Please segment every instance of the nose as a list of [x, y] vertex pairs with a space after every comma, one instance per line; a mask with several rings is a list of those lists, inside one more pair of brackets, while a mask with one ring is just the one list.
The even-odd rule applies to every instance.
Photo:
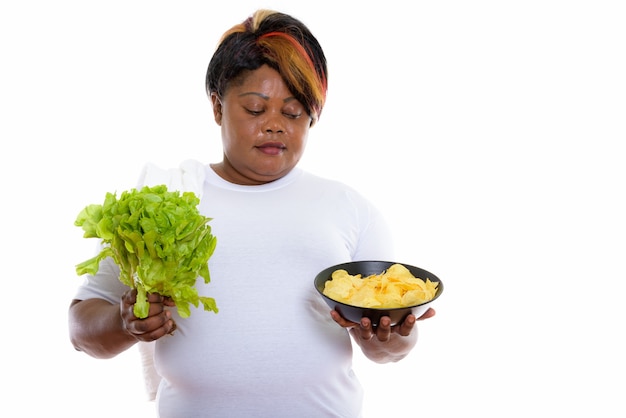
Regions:
[[267, 117], [264, 122], [264, 132], [269, 133], [284, 133], [284, 127], [282, 118], [284, 117], [278, 112], [266, 112]]

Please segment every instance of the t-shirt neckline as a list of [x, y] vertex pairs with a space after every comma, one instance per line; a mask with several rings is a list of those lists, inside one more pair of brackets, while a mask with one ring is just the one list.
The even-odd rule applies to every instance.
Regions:
[[284, 187], [290, 184], [298, 178], [303, 172], [300, 168], [295, 167], [284, 176], [271, 182], [259, 185], [243, 185], [232, 183], [219, 176], [208, 163], [205, 167], [206, 176], [205, 181], [209, 184], [224, 189], [247, 192], [256, 192], [276, 190]]

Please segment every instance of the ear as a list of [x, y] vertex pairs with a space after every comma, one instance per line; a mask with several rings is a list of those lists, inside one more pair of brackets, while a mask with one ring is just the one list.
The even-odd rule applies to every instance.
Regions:
[[221, 126], [222, 116], [222, 107], [223, 109], [222, 103], [217, 93], [213, 92], [212, 92], [210, 96], [212, 104], [214, 116], [214, 118], [217, 124]]

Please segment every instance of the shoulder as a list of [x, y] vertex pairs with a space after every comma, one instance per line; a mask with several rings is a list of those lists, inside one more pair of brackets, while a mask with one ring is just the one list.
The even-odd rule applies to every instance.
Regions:
[[362, 193], [352, 186], [342, 181], [334, 179], [323, 177], [306, 171], [302, 171], [302, 181], [306, 181], [310, 185], [322, 188], [326, 190], [344, 193], [349, 195], [358, 196], [361, 198], [364, 198]]
[[349, 206], [359, 211], [377, 211], [374, 203], [365, 195], [355, 188], [339, 180], [322, 177], [318, 175], [303, 171], [300, 177], [298, 187], [302, 190], [306, 190], [309, 195], [322, 201], [329, 202], [335, 202]]
[[358, 192], [352, 187], [345, 183], [341, 181], [320, 176], [304, 170], [300, 170], [300, 174], [299, 181], [308, 183], [307, 185], [318, 187], [328, 190], [343, 191], [358, 194]]

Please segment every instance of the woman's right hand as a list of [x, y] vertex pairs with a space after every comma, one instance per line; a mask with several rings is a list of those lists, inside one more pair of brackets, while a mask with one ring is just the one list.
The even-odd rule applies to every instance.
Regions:
[[139, 341], [147, 342], [156, 340], [166, 335], [170, 335], [175, 331], [176, 326], [171, 313], [166, 307], [172, 307], [176, 305], [170, 298], [162, 296], [158, 294], [148, 294], [148, 301], [150, 305], [148, 316], [142, 320], [135, 316], [133, 310], [136, 299], [137, 293], [136, 289], [129, 289], [122, 297], [120, 304], [120, 313], [125, 331]]

